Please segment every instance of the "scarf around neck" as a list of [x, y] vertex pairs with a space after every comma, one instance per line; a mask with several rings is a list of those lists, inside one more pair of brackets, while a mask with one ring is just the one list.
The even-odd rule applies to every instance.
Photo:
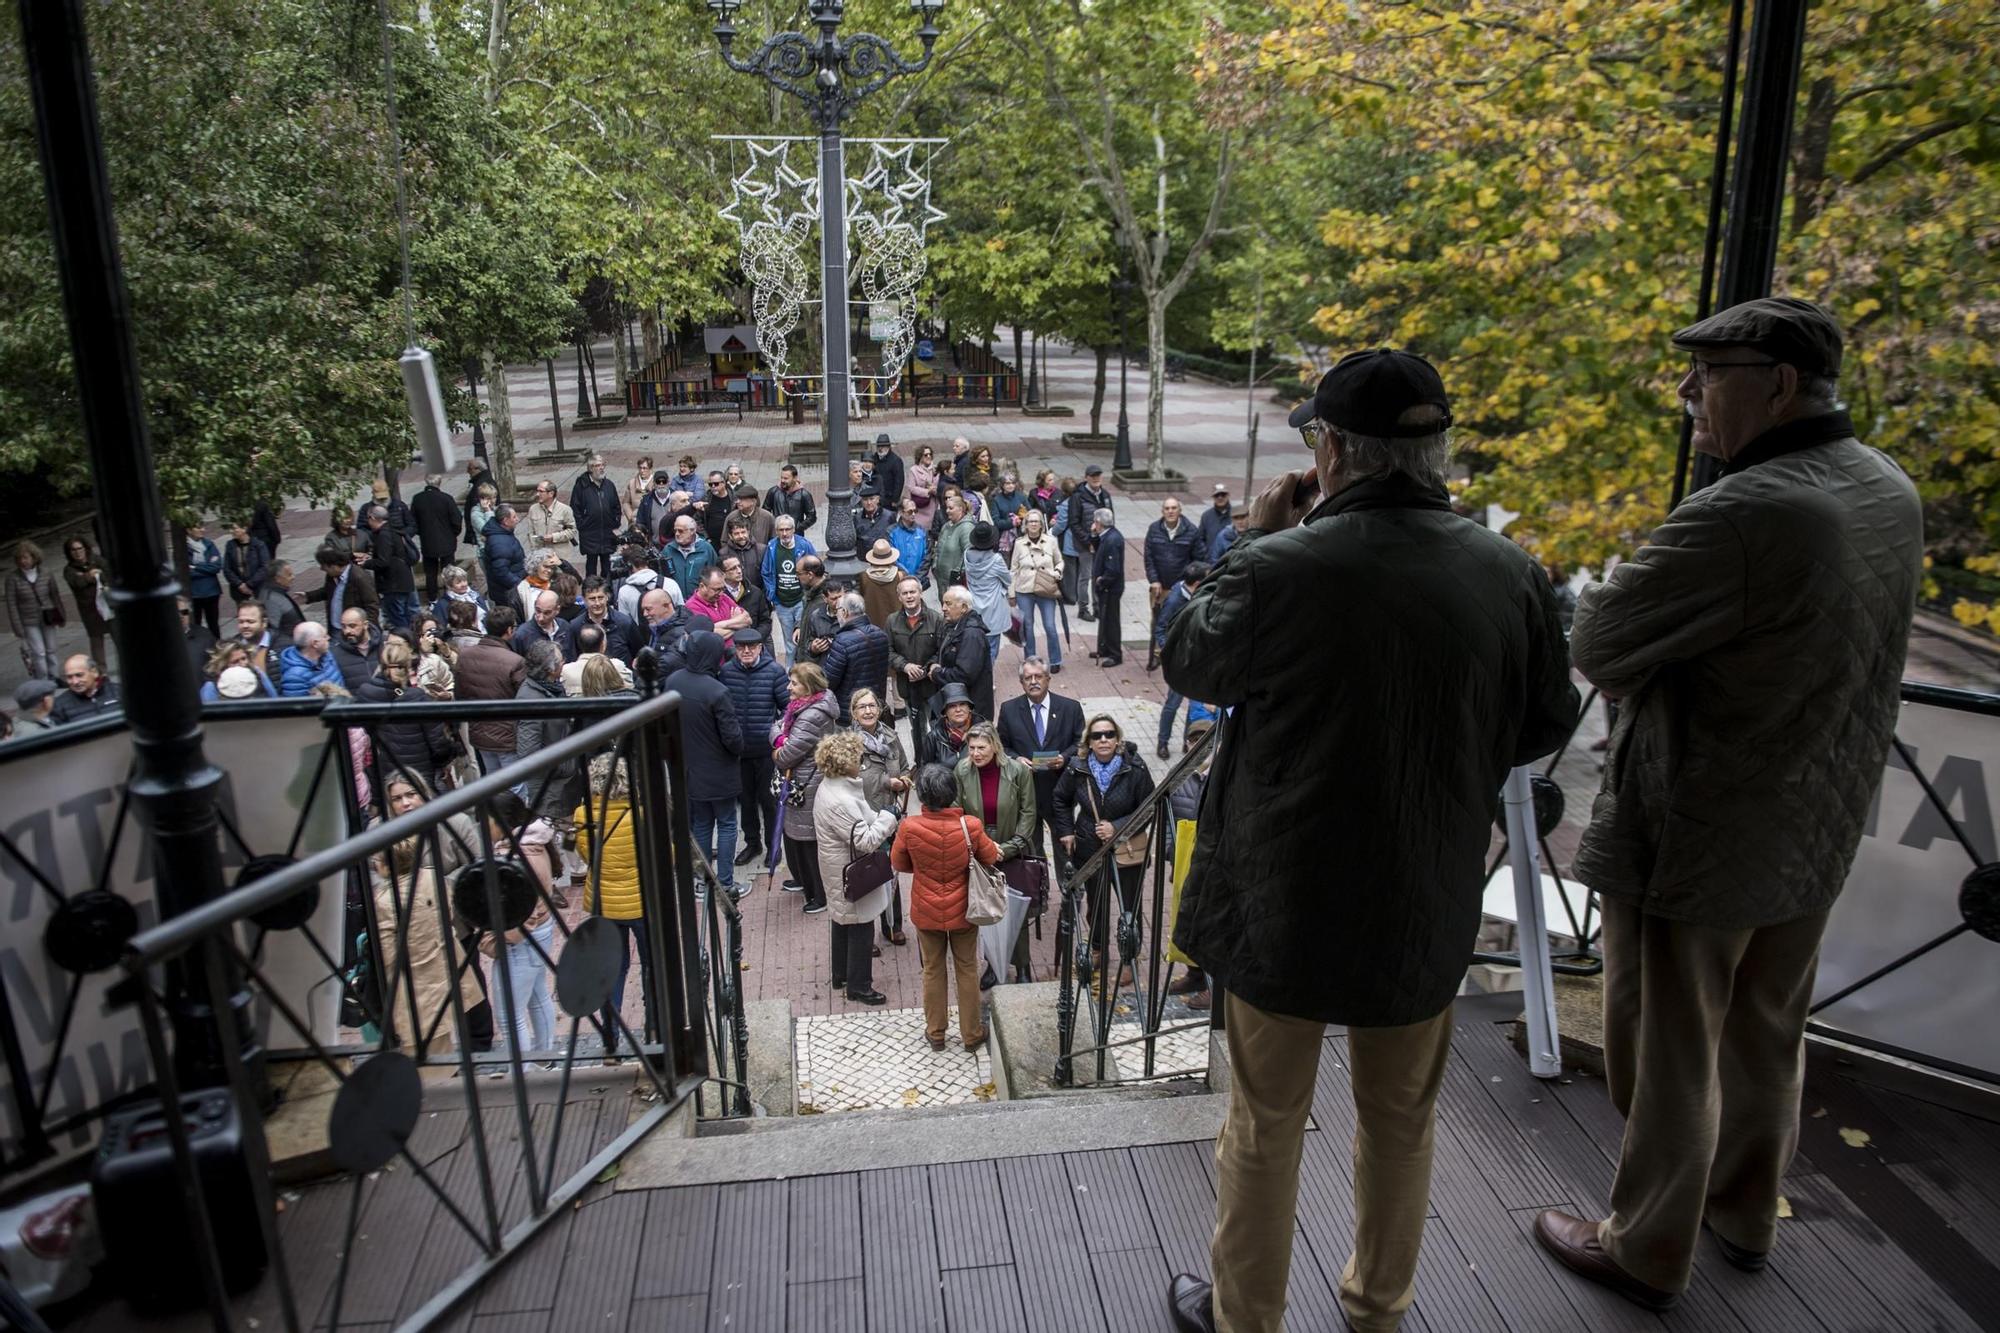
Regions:
[[1092, 776], [1100, 794], [1108, 794], [1108, 787], [1122, 767], [1123, 753], [1117, 753], [1107, 763], [1099, 763], [1094, 754], [1086, 755]]

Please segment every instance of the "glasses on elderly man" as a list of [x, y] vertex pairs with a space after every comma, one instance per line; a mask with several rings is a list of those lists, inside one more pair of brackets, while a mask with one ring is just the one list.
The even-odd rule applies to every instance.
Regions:
[[1770, 359], [1743, 361], [1709, 362], [1696, 357], [1690, 359], [1689, 372], [1702, 386], [1712, 385], [1728, 371], [1735, 368], [1756, 368], [1773, 366], [1780, 363]]
[[1314, 418], [1306, 422], [1300, 429], [1301, 437], [1308, 450], [1318, 448], [1335, 429], [1320, 419]]

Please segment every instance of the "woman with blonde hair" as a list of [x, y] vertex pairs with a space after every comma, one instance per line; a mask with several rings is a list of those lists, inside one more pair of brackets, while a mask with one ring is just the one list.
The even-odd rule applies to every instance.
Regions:
[[[427, 789], [436, 789], [439, 769], [458, 755], [460, 746], [442, 721], [410, 722], [384, 721], [372, 727], [378, 770], [384, 778], [400, 773], [420, 779]], [[355, 699], [372, 703], [426, 703], [429, 697], [413, 681], [416, 651], [398, 635], [385, 636], [373, 676], [357, 685]]]
[[[387, 983], [381, 987], [383, 1009], [405, 1045], [414, 1045], [435, 1028], [428, 1047], [454, 1049], [456, 1031], [450, 1010], [455, 958], [446, 942], [438, 899], [446, 892], [445, 873], [452, 864], [455, 845], [451, 836], [441, 833], [435, 844], [444, 850], [446, 865], [440, 868], [433, 856], [433, 839], [416, 835], [393, 844], [387, 857], [375, 860], [375, 927]], [[383, 791], [388, 818], [404, 815], [426, 803], [432, 794], [427, 784], [404, 773], [387, 777]], [[463, 967], [456, 970], [458, 1003], [469, 1012], [483, 1000], [475, 968]]]
[[7, 601], [9, 629], [20, 640], [22, 657], [29, 679], [56, 679], [55, 632], [66, 620], [56, 580], [43, 567], [43, 554], [33, 541], [20, 541], [14, 547], [14, 568], [7, 573]]
[[[883, 707], [879, 696], [871, 688], [863, 687], [853, 693], [848, 704], [854, 732], [862, 741], [861, 778], [868, 805], [877, 810], [902, 811], [912, 784], [912, 768], [896, 728], [883, 722]], [[903, 892], [900, 880], [892, 886], [890, 899], [881, 919], [883, 937], [896, 946], [908, 943], [903, 930]]]
[[871, 808], [861, 781], [863, 742], [854, 730], [831, 732], [817, 743], [814, 754], [819, 780], [812, 808], [819, 876], [827, 896], [832, 922], [831, 962], [833, 986], [853, 1002], [874, 1006], [885, 1004], [887, 997], [873, 987], [872, 976], [875, 922], [887, 907], [894, 873], [857, 899], [850, 899], [843, 889], [846, 867], [885, 842], [898, 824], [896, 812]]
[[[1110, 913], [1103, 904], [1105, 885], [1115, 874], [1122, 912], [1138, 912], [1149, 842], [1143, 833], [1135, 840], [1124, 837], [1122, 827], [1147, 804], [1155, 784], [1135, 744], [1127, 742], [1117, 721], [1107, 714], [1098, 714], [1085, 723], [1085, 749], [1066, 763], [1054, 789], [1049, 823], [1068, 860], [1078, 867], [1106, 843], [1118, 843], [1088, 887], [1092, 948], [1099, 956], [1099, 967], [1110, 935]], [[1129, 967], [1120, 971], [1119, 985], [1131, 983]]]
[[1051, 675], [1061, 672], [1062, 646], [1057, 627], [1064, 560], [1056, 537], [1047, 531], [1043, 511], [1031, 507], [1022, 514], [1022, 530], [1012, 552], [1012, 576], [1010, 590], [1020, 612], [1023, 657], [1037, 657], [1036, 620], [1039, 615], [1049, 646], [1048, 659]]
[[638, 850], [626, 768], [614, 753], [595, 757], [589, 764], [589, 797], [574, 813], [578, 852], [588, 864], [588, 909], [620, 930], [622, 945], [617, 980], [599, 1021], [608, 1064], [618, 1064], [617, 1015], [622, 1006], [634, 945], [638, 953], [646, 1039], [650, 1040], [657, 1029], [649, 960], [649, 943], [638, 869]]

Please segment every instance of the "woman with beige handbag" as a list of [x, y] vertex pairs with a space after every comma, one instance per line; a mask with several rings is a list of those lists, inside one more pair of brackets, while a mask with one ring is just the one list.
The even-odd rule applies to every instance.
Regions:
[[[1102, 713], [1086, 722], [1084, 751], [1067, 762], [1055, 786], [1050, 822], [1071, 866], [1082, 866], [1104, 843], [1117, 841], [1112, 854], [1087, 886], [1092, 948], [1101, 970], [1109, 936], [1110, 913], [1104, 902], [1104, 886], [1115, 872], [1121, 911], [1137, 913], [1142, 891], [1150, 830], [1122, 835], [1121, 827], [1147, 804], [1156, 786], [1135, 744], [1127, 742], [1117, 721]], [[1128, 958], [1117, 984], [1131, 983]]]
[[1019, 608], [1024, 657], [1036, 657], [1036, 620], [1039, 615], [1049, 644], [1049, 663], [1051, 674], [1061, 672], [1062, 646], [1057, 630], [1058, 609], [1061, 603], [1063, 559], [1057, 538], [1046, 530], [1042, 512], [1031, 507], [1021, 513], [1022, 529], [1013, 547], [1011, 594]]

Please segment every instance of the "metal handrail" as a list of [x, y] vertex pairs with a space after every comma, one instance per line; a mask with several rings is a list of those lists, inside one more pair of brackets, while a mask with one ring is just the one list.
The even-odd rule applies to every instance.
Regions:
[[[1171, 963], [1163, 970], [1165, 897], [1172, 873], [1167, 861], [1170, 827], [1158, 814], [1180, 785], [1210, 757], [1219, 741], [1220, 727], [1211, 729], [1171, 765], [1139, 809], [1129, 814], [1081, 865], [1073, 868], [1061, 883], [1062, 902], [1057, 931], [1058, 973], [1057, 1058], [1053, 1076], [1058, 1087], [1071, 1085], [1076, 1055], [1097, 1053], [1096, 1083], [1105, 1083], [1105, 1063], [1112, 1046], [1145, 1044], [1147, 1077], [1153, 1077], [1158, 1037], [1187, 1027], [1161, 1028], [1166, 998], [1162, 988], [1171, 972]], [[1095, 1044], [1079, 1048], [1074, 1045], [1077, 1004], [1076, 972], [1084, 966], [1077, 943], [1077, 928], [1084, 888], [1098, 878], [1108, 878], [1111, 857], [1118, 842], [1148, 831], [1154, 894], [1144, 997], [1138, 994], [1135, 923], [1123, 909], [1114, 947], [1110, 927], [1111, 896], [1119, 890], [1108, 882], [1096, 906], [1097, 926], [1104, 930], [1106, 958], [1097, 975], [1085, 979], [1081, 990], [1088, 995], [1092, 980], [1096, 983]], [[1142, 1034], [1128, 1041], [1108, 1041], [1112, 1013], [1119, 988], [1115, 980], [1126, 967], [1134, 967], [1134, 1002], [1143, 999]]]
[[[205, 937], [342, 872], [356, 860], [382, 852], [456, 814], [468, 812], [528, 778], [605, 747], [627, 731], [677, 712], [681, 698], [675, 691], [623, 706], [615, 715], [469, 784], [440, 794], [415, 811], [389, 819], [279, 871], [139, 933], [126, 944], [122, 962], [127, 971], [137, 971], [183, 953]], [[347, 721], [423, 720], [427, 715], [462, 720], [466, 713], [448, 704], [330, 705], [322, 715], [331, 726]], [[573, 710], [550, 710], [550, 715], [573, 716]]]

